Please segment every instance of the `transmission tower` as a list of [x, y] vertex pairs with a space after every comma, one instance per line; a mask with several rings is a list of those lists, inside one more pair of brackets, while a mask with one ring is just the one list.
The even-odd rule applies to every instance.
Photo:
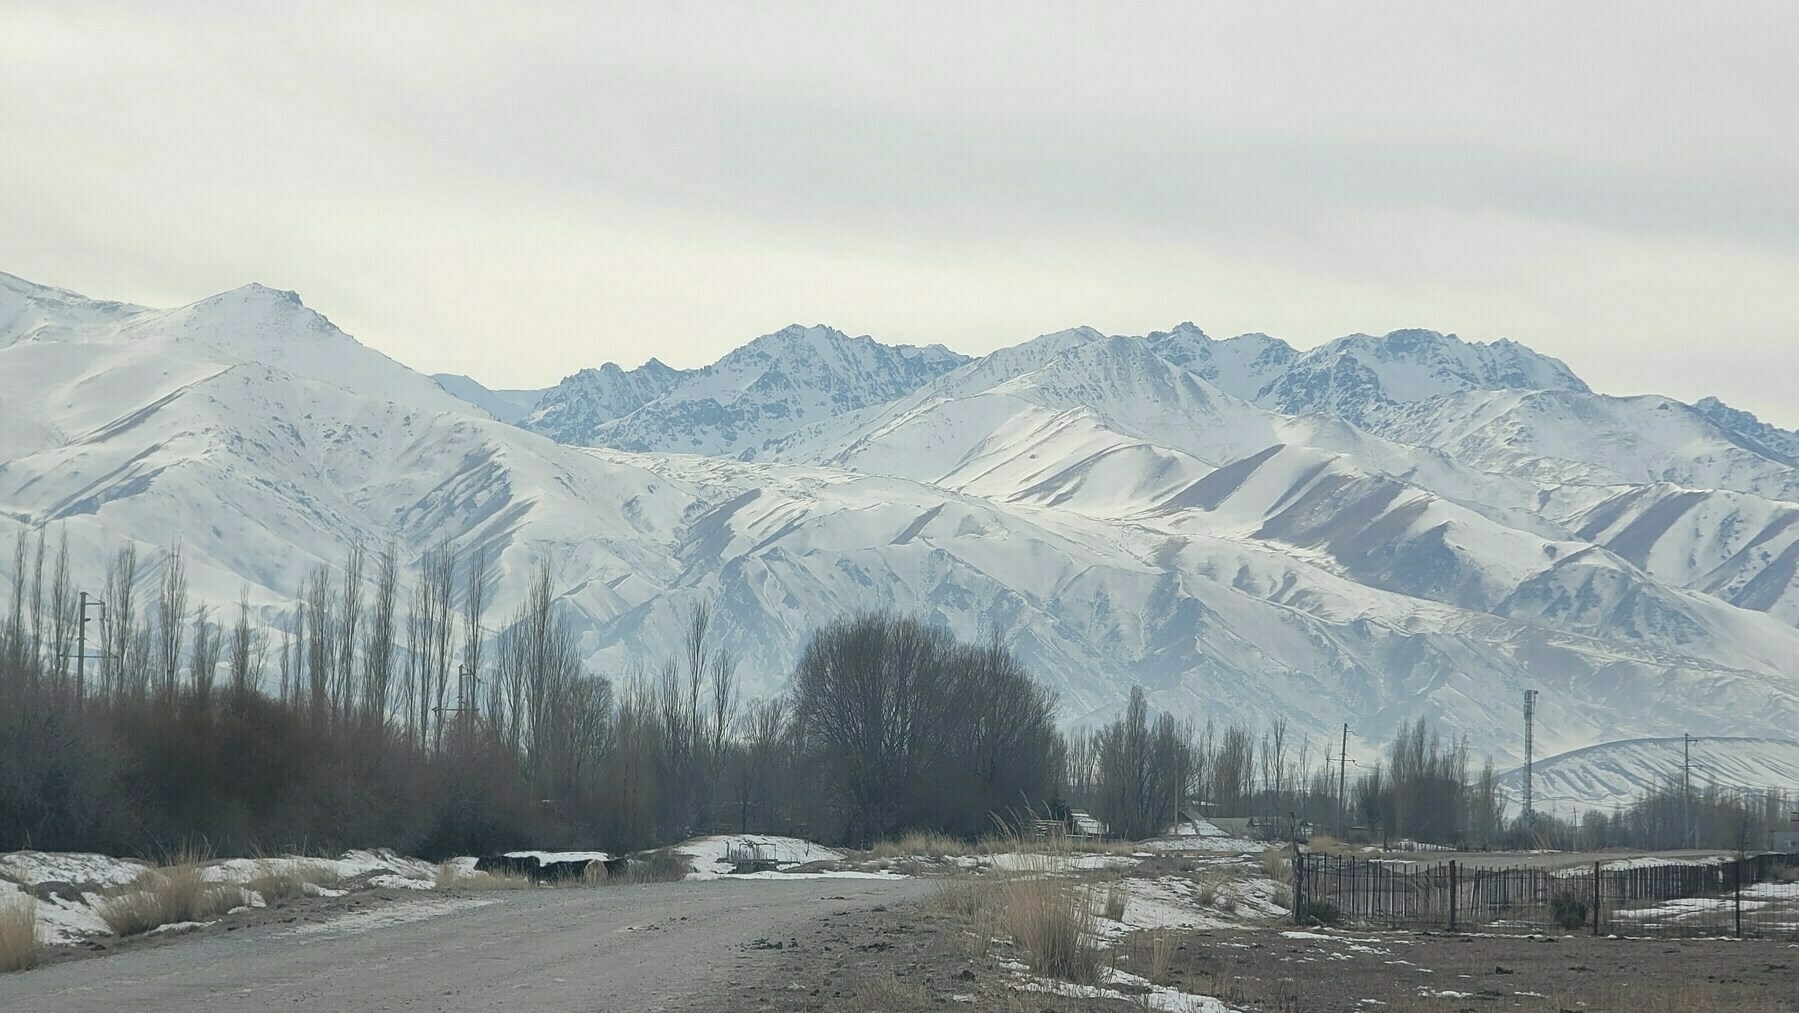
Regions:
[[1523, 825], [1527, 831], [1534, 825], [1533, 791], [1534, 731], [1535, 700], [1538, 694], [1537, 690], [1525, 690], [1524, 706], [1525, 758], [1522, 798], [1523, 809], [1522, 813]]

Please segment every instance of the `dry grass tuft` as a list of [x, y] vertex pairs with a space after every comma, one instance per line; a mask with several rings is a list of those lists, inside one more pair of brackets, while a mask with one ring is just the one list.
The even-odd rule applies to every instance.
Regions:
[[950, 856], [958, 856], [976, 853], [977, 847], [964, 840], [942, 833], [926, 831], [914, 831], [906, 834], [896, 840], [884, 840], [876, 842], [869, 850], [868, 857], [875, 860], [920, 857], [939, 859]]
[[1102, 963], [1096, 919], [1089, 888], [1064, 874], [1070, 867], [1071, 850], [1065, 838], [1053, 837], [1045, 841], [1026, 842], [1014, 840], [1011, 848], [1029, 859], [1021, 867], [1002, 877], [1003, 924], [1033, 970], [1040, 975], [1088, 985], [1099, 979]]
[[172, 854], [164, 867], [144, 873], [135, 884], [107, 898], [98, 906], [101, 917], [118, 936], [126, 936], [144, 933], [165, 924], [204, 920], [236, 906], [242, 896], [235, 885], [208, 882], [202, 874], [203, 855], [190, 849]]
[[1104, 918], [1113, 921], [1122, 921], [1125, 913], [1129, 898], [1129, 887], [1127, 882], [1123, 880], [1115, 880], [1108, 885], [1105, 896], [1103, 908]]
[[966, 941], [970, 955], [978, 960], [986, 956], [997, 933], [1003, 910], [1003, 898], [1000, 888], [994, 883], [977, 879], [954, 878], [939, 881], [929, 901], [930, 908], [951, 917], [965, 920], [968, 924]]
[[245, 884], [245, 888], [261, 895], [266, 902], [273, 903], [303, 896], [307, 884], [329, 889], [343, 880], [336, 866], [319, 861], [281, 860], [265, 858], [258, 860], [259, 875]]
[[36, 934], [36, 898], [28, 894], [16, 899], [0, 902], [0, 973], [25, 970], [35, 966], [40, 956], [40, 949]]
[[691, 870], [691, 860], [686, 856], [670, 849], [661, 849], [630, 856], [623, 872], [608, 875], [602, 866], [590, 874], [592, 882], [604, 885], [624, 885], [682, 881]]
[[517, 890], [531, 888], [530, 878], [519, 873], [480, 871], [451, 862], [439, 863], [436, 872], [436, 884], [441, 889], [453, 888], [480, 891]]
[[1016, 944], [1025, 951], [1029, 966], [1038, 974], [1082, 984], [1091, 984], [1098, 979], [1101, 963], [1094, 915], [1085, 889], [1067, 880], [1049, 876], [1019, 876], [1012, 877], [1004, 886], [1004, 922]]
[[1278, 883], [1291, 883], [1293, 874], [1291, 859], [1284, 848], [1275, 847], [1262, 853], [1261, 860], [1264, 870], [1268, 877]]
[[1147, 977], [1153, 983], [1167, 986], [1175, 948], [1174, 938], [1167, 931], [1157, 931], [1152, 937], [1150, 947], [1150, 963]]
[[883, 969], [856, 975], [854, 991], [857, 999], [857, 1008], [876, 1013], [912, 1013], [933, 1008], [936, 1004], [933, 997], [920, 984], [897, 977], [892, 971]]

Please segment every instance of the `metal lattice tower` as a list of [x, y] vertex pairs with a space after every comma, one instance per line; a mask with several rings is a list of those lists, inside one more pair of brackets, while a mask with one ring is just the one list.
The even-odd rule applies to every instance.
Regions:
[[1522, 798], [1522, 815], [1524, 827], [1528, 830], [1534, 823], [1533, 792], [1534, 730], [1534, 719], [1535, 701], [1538, 694], [1537, 690], [1526, 690], [1524, 704], [1525, 758]]

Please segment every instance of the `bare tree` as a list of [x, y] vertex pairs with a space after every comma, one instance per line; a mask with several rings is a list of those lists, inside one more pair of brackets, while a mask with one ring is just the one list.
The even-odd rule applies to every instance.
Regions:
[[397, 551], [391, 540], [384, 548], [376, 561], [375, 592], [371, 621], [363, 651], [363, 693], [362, 708], [367, 721], [377, 726], [384, 725], [387, 720], [394, 664], [399, 568]]
[[316, 728], [326, 724], [333, 659], [334, 634], [337, 623], [336, 611], [337, 599], [330, 566], [320, 563], [304, 593], [308, 621], [306, 642], [306, 692], [312, 723]]
[[210, 621], [211, 609], [202, 603], [195, 608], [193, 618], [193, 643], [190, 655], [190, 678], [196, 709], [203, 714], [211, 709], [213, 691], [222, 645], [218, 626]]
[[73, 612], [78, 606], [78, 600], [71, 581], [66, 528], [59, 532], [59, 543], [51, 584], [50, 616], [52, 649], [50, 670], [59, 695], [66, 694], [65, 684], [72, 654], [77, 646], [73, 632]]
[[46, 532], [40, 528], [36, 541], [35, 560], [32, 571], [29, 612], [30, 624], [30, 644], [27, 652], [29, 659], [28, 671], [30, 684], [35, 690], [37, 680], [45, 669], [43, 652], [44, 640], [43, 634], [44, 614], [44, 570], [46, 551]]
[[[259, 688], [267, 649], [267, 634], [261, 627], [252, 624], [247, 588], [241, 590], [237, 618], [232, 630], [229, 646], [229, 662], [232, 698], [231, 707], [240, 714], [246, 709], [252, 694]], [[287, 659], [283, 658], [283, 679], [285, 684]]]
[[158, 691], [165, 707], [172, 708], [174, 704], [188, 616], [188, 586], [181, 544], [177, 542], [171, 546], [165, 559], [157, 607], [157, 657], [159, 684]]
[[355, 659], [361, 620], [365, 554], [360, 541], [351, 545], [346, 565], [338, 619], [334, 632], [335, 673], [333, 678], [332, 697], [339, 720], [347, 723], [356, 702]]
[[[106, 695], [125, 690], [125, 672], [136, 627], [135, 591], [139, 576], [139, 566], [136, 544], [129, 542], [120, 549], [108, 571], [106, 601], [107, 605], [106, 622], [103, 627], [104, 647], [101, 670], [101, 694]], [[85, 687], [77, 686], [78, 700], [85, 694]]]
[[470, 557], [466, 570], [463, 604], [463, 621], [464, 643], [462, 654], [462, 671], [466, 673], [463, 681], [459, 683], [458, 706], [462, 711], [472, 716], [477, 705], [476, 696], [482, 664], [482, 653], [485, 636], [484, 617], [491, 597], [495, 574], [489, 568], [486, 545], [478, 545]]

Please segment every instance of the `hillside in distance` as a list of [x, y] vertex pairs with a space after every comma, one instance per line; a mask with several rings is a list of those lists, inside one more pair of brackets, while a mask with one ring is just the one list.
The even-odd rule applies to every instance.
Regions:
[[[1689, 778], [1692, 794], [1702, 796], [1711, 790], [1758, 795], [1768, 787], [1790, 789], [1799, 783], [1799, 739], [1725, 736], [1697, 736], [1689, 743], [1677, 736], [1608, 742], [1535, 761], [1533, 797], [1543, 811], [1558, 810], [1563, 818], [1570, 818], [1573, 810], [1622, 806], [1650, 791], [1680, 790], [1683, 777]], [[1515, 799], [1522, 790], [1523, 772], [1520, 768], [1501, 776], [1500, 782]]]
[[891, 346], [822, 326], [777, 329], [698, 369], [603, 364], [541, 392], [491, 390], [466, 377], [426, 377], [363, 346], [289, 292], [253, 285], [168, 311], [111, 303], [0, 276], [0, 538], [22, 531], [66, 534], [84, 587], [95, 587], [120, 544], [138, 542], [148, 587], [168, 546], [181, 543], [196, 596], [224, 606], [244, 591], [265, 624], [290, 623], [301, 581], [317, 565], [339, 565], [351, 544], [394, 544], [409, 565], [442, 539], [499, 564], [490, 634], [517, 605], [532, 561], [549, 557], [593, 668], [622, 680], [677, 651], [683, 615], [707, 600], [751, 696], [779, 693], [810, 630], [837, 616], [873, 608], [919, 613], [969, 639], [1000, 635], [1061, 698], [1065, 722], [1106, 720], [1140, 684], [1155, 705], [1195, 719], [1263, 725], [1277, 715], [1320, 742], [1346, 721], [1371, 752], [1421, 715], [1505, 765], [1521, 760], [1516, 714], [1524, 689], [1540, 690], [1539, 751], [1680, 732], [1782, 738], [1799, 718], [1799, 472], [1793, 435], [1719, 403], [1597, 394], [1560, 362], [1512, 342], [1477, 343], [1429, 330], [1350, 336], [1304, 352], [1263, 334], [1214, 339], [1190, 323], [1138, 337], [1075, 327], [972, 358], [938, 346]]

